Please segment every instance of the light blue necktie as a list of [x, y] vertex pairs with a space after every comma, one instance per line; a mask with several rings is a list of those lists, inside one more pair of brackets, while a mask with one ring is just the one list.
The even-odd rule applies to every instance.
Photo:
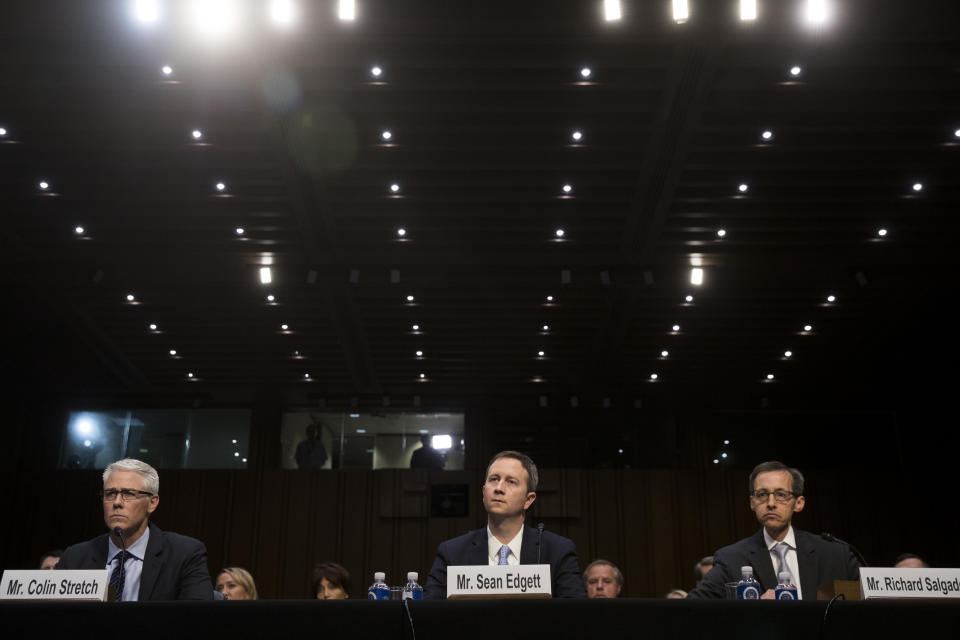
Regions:
[[498, 565], [508, 565], [507, 558], [510, 553], [510, 549], [508, 545], [502, 545], [499, 551], [498, 556], [499, 556]]

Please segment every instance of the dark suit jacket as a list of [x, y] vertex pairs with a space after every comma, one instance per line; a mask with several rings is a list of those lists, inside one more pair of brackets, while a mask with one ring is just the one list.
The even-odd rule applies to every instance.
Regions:
[[[724, 583], [740, 581], [741, 576], [741, 566], [753, 566], [755, 579], [761, 584], [761, 594], [770, 589], [775, 588], [778, 582], [773, 563], [761, 529], [755, 535], [718, 550], [714, 555], [714, 567], [703, 579], [698, 587], [689, 592], [688, 598], [725, 598]], [[819, 586], [833, 580], [855, 580], [859, 578], [859, 563], [847, 544], [827, 541], [820, 537], [794, 528], [797, 548], [797, 561], [803, 600], [815, 600]]]
[[[213, 600], [213, 591], [207, 564], [205, 546], [199, 540], [174, 533], [161, 531], [155, 524], [149, 523], [150, 534], [143, 562], [138, 601], [187, 600]], [[72, 545], [65, 550], [57, 565], [56, 569], [103, 569], [107, 564], [108, 535], [104, 534], [89, 541]]]
[[[447, 566], [473, 566], [489, 564], [487, 527], [443, 542], [439, 545], [436, 559], [428, 577], [424, 590], [425, 599], [446, 599]], [[540, 553], [540, 562], [551, 566], [552, 594], [553, 598], [586, 598], [586, 593], [580, 571], [574, 543], [567, 538], [544, 531], [542, 539], [542, 549]], [[538, 530], [525, 526], [520, 555], [520, 564], [538, 564]]]

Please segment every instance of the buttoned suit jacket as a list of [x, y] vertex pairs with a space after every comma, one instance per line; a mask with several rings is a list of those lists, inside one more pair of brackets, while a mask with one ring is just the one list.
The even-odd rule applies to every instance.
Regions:
[[[754, 535], [718, 550], [714, 555], [714, 567], [701, 581], [700, 585], [688, 593], [688, 598], [725, 598], [724, 583], [740, 581], [742, 566], [753, 566], [754, 576], [761, 586], [761, 594], [770, 589], [775, 589], [778, 583], [773, 563], [761, 529]], [[820, 536], [794, 528], [797, 561], [803, 600], [816, 600], [818, 587], [833, 580], [859, 580], [859, 562], [845, 543], [828, 541]]]
[[[424, 591], [425, 599], [445, 599], [447, 594], [447, 566], [480, 566], [489, 565], [487, 528], [482, 528], [443, 542], [438, 547], [437, 556], [428, 576]], [[542, 544], [539, 548], [539, 563], [550, 565], [552, 598], [585, 598], [586, 594], [574, 543], [567, 538], [545, 531], [542, 537]], [[536, 528], [525, 527], [520, 554], [520, 564], [538, 564], [538, 532]]]
[[[170, 532], [163, 531], [153, 523], [149, 523], [150, 534], [143, 560], [138, 599], [143, 601], [198, 600], [213, 600], [213, 591], [206, 558], [206, 550], [203, 543], [193, 538]], [[108, 534], [103, 534], [93, 539], [70, 546], [64, 552], [57, 565], [56, 569], [102, 569], [107, 565]]]

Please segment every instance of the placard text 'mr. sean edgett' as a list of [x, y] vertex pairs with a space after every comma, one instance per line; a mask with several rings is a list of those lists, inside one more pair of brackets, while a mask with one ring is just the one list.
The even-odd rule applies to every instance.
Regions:
[[[541, 589], [541, 584], [540, 575], [536, 574], [529, 576], [522, 576], [507, 572], [505, 576], [487, 577], [481, 573], [477, 573], [476, 578], [476, 588], [482, 590], [493, 590], [514, 589], [524, 594], [529, 589]], [[457, 575], [457, 590], [467, 590], [471, 588], [469, 577], [462, 575]]]

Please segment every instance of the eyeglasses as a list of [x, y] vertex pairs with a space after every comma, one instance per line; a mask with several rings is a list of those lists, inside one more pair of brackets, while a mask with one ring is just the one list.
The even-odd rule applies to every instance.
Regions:
[[154, 494], [150, 492], [130, 489], [104, 489], [99, 492], [101, 497], [104, 502], [114, 502], [119, 494], [122, 502], [129, 502], [145, 496], [152, 497]]
[[785, 504], [798, 495], [795, 493], [779, 489], [772, 492], [765, 490], [757, 490], [751, 493], [751, 497], [759, 502], [767, 502], [772, 494], [773, 495], [777, 503]]

